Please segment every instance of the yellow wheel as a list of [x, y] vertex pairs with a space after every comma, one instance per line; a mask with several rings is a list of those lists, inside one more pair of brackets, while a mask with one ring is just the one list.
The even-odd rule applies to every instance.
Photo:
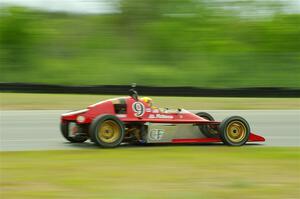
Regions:
[[233, 146], [240, 146], [244, 144], [248, 141], [250, 133], [250, 129], [249, 125], [245, 119], [241, 117], [237, 116], [234, 116], [227, 118], [221, 122], [220, 127], [219, 125], [220, 136], [223, 142], [228, 145]]
[[239, 142], [243, 140], [245, 138], [247, 129], [244, 123], [240, 121], [232, 121], [232, 122], [228, 124], [226, 131], [228, 138], [233, 142]]
[[115, 116], [113, 115], [101, 115], [93, 120], [92, 125], [91, 123], [89, 133], [90, 137], [91, 141], [92, 141], [96, 144], [102, 147], [109, 148], [116, 147], [120, 145], [124, 138], [125, 130], [123, 123]]
[[98, 128], [98, 136], [101, 140], [102, 141], [106, 143], [112, 143], [116, 141], [120, 136], [121, 134], [121, 130], [118, 124], [113, 120], [107, 120], [103, 122], [102, 123]]

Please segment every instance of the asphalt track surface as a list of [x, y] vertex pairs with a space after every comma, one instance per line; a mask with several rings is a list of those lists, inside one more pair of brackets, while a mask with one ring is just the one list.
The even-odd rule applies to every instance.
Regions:
[[[93, 149], [97, 148], [95, 145], [89, 142], [78, 144], [69, 143], [61, 136], [59, 128], [60, 114], [68, 111], [61, 110], [43, 110], [21, 111], [0, 111], [0, 150], [5, 151], [43, 150], [78, 149]], [[260, 147], [265, 146], [300, 146], [300, 110], [231, 110], [216, 110], [212, 111], [207, 111], [214, 116], [216, 120], [221, 120], [228, 116], [235, 115], [239, 115], [247, 119], [250, 124], [252, 131], [266, 138], [266, 143], [255, 145], [246, 145], [249, 147], [256, 146]], [[221, 146], [219, 145], [204, 145], [207, 146]], [[201, 147], [202, 143], [198, 145]]]

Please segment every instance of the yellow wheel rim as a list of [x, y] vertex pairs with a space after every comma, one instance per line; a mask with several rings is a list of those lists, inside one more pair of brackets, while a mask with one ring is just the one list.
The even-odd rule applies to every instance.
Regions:
[[98, 136], [101, 141], [107, 143], [112, 143], [116, 141], [121, 135], [121, 130], [119, 126], [115, 121], [111, 120], [106, 120], [99, 126], [98, 131]]
[[233, 121], [229, 123], [226, 130], [226, 133], [230, 141], [237, 143], [241, 141], [245, 138], [247, 129], [243, 122], [239, 121]]

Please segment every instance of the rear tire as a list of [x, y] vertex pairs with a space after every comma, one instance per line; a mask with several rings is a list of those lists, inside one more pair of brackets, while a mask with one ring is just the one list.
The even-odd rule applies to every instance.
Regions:
[[89, 132], [91, 140], [97, 145], [106, 148], [113, 148], [119, 146], [124, 139], [125, 133], [125, 129], [123, 124], [116, 116], [112, 115], [101, 115], [96, 118], [93, 121], [90, 127]]
[[[199, 128], [200, 130], [206, 137], [211, 138], [218, 138], [219, 136], [218, 131], [210, 127], [210, 125], [199, 125]], [[214, 121], [214, 119], [209, 113], [205, 112], [200, 112], [195, 114], [201, 117], [210, 121]]]
[[85, 142], [88, 138], [87, 136], [85, 137], [86, 136], [81, 136], [71, 137], [68, 135], [70, 122], [68, 121], [62, 121], [60, 126], [61, 132], [64, 138], [70, 142], [73, 143], [81, 143]]
[[245, 144], [248, 140], [250, 135], [250, 127], [247, 121], [243, 118], [239, 116], [232, 116], [227, 118], [222, 121], [219, 127], [220, 135], [221, 140], [227, 145], [232, 146], [241, 146]]

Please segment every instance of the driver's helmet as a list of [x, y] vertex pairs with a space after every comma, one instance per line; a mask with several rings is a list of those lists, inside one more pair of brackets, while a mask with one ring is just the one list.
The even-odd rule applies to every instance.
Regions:
[[142, 101], [146, 103], [151, 107], [152, 107], [152, 102], [153, 100], [149, 97], [142, 97], [141, 100]]

